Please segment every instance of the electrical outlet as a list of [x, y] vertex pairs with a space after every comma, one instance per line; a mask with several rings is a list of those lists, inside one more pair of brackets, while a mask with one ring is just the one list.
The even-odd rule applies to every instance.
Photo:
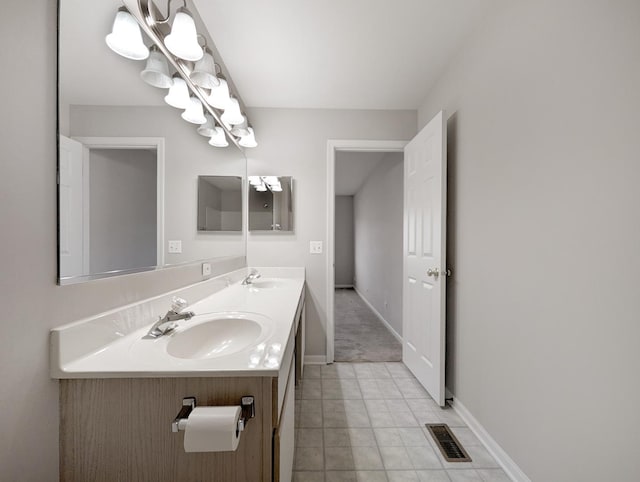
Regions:
[[169, 240], [168, 243], [168, 252], [172, 254], [175, 254], [182, 253], [182, 247], [181, 240]]
[[210, 276], [211, 274], [211, 264], [209, 263], [203, 263], [202, 266], [202, 276]]
[[322, 254], [323, 248], [322, 243], [323, 245], [322, 241], [310, 241], [310, 247], [309, 252], [312, 254]]

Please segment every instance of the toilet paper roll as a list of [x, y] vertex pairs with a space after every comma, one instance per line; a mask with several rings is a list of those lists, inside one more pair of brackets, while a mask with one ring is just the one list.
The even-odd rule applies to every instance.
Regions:
[[184, 452], [210, 452], [235, 451], [239, 445], [240, 434], [237, 430], [237, 424], [241, 414], [241, 406], [209, 406], [205, 407], [196, 407], [190, 414], [187, 419], [184, 438]]

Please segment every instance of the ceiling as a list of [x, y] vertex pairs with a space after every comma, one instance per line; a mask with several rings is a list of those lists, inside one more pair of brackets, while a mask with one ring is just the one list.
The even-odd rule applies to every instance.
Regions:
[[417, 109], [446, 64], [470, 32], [500, 0], [277, 0], [273, 1], [255, 0], [193, 0], [246, 105], [253, 107], [371, 109]]
[[337, 151], [335, 161], [335, 195], [339, 196], [344, 195], [355, 195], [374, 169], [378, 166], [384, 157], [390, 153], [384, 152], [351, 152]]
[[[501, 0], [326, 0], [322, 1], [300, 0], [241, 0], [191, 0], [188, 6], [197, 8], [245, 105], [251, 107], [373, 109], [417, 109], [450, 58], [473, 29]], [[60, 87], [62, 103], [98, 105], [163, 105], [164, 90], [151, 88], [138, 77], [145, 61], [131, 61], [114, 54], [105, 46], [104, 37], [110, 31], [116, 10], [122, 4], [121, 0], [101, 0], [93, 3], [82, 0], [62, 0], [60, 39]], [[163, 12], [166, 8], [166, 0], [154, 0]]]

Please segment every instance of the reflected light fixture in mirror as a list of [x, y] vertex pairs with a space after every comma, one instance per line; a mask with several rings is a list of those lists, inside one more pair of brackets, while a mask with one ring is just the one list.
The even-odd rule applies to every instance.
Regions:
[[239, 101], [234, 97], [230, 97], [229, 100], [221, 117], [221, 120], [225, 123], [229, 125], [237, 125], [242, 123], [245, 119], [240, 110]]
[[[149, 57], [149, 50], [142, 40], [142, 31], [152, 40], [153, 46], [150, 58], [140, 75], [146, 83], [159, 88], [170, 88], [164, 100], [173, 107], [185, 109], [182, 118], [195, 124], [205, 124], [204, 111], [209, 113], [232, 142], [239, 147], [252, 147], [256, 145], [255, 136], [240, 144], [242, 138], [250, 135], [247, 117], [243, 115], [239, 99], [231, 95], [229, 82], [219, 72], [212, 51], [207, 45], [207, 36], [197, 33], [196, 19], [187, 8], [187, 0], [176, 11], [171, 25], [171, 0], [167, 0], [167, 14], [165, 18], [154, 18], [158, 10], [152, 0], [125, 0], [127, 7], [118, 8], [112, 32], [105, 38], [112, 50], [128, 58], [143, 59]], [[169, 64], [176, 70], [173, 78], [169, 78]], [[203, 45], [199, 43], [200, 38], [204, 41]]]
[[140, 74], [141, 78], [148, 84], [154, 87], [167, 89], [171, 87], [173, 83], [172, 79], [169, 73], [169, 67], [165, 56], [159, 51], [157, 46], [153, 45], [150, 50], [150, 53], [146, 63], [145, 69]]
[[239, 141], [240, 146], [248, 148], [253, 148], [257, 147], [257, 141], [256, 141], [254, 132], [253, 128], [249, 126], [248, 129], [249, 134], [245, 136], [242, 137]]
[[177, 11], [172, 25], [171, 32], [164, 40], [164, 44], [170, 52], [179, 58], [190, 61], [198, 61], [203, 57], [204, 53], [202, 47], [198, 44], [197, 33], [195, 23], [191, 14], [185, 7], [180, 7]]
[[240, 123], [236, 125], [231, 129], [231, 133], [236, 136], [241, 138], [245, 136], [249, 135], [248, 124], [248, 122], [246, 116], [242, 115], [243, 119], [244, 120]]
[[228, 142], [225, 135], [223, 128], [219, 126], [215, 126], [215, 134], [209, 139], [209, 144], [215, 147], [228, 147]]
[[220, 79], [216, 75], [216, 65], [210, 50], [205, 45], [204, 50], [204, 54], [202, 58], [196, 62], [194, 69], [191, 73], [190, 77], [194, 84], [205, 89], [212, 89], [220, 85]]
[[198, 134], [207, 137], [212, 137], [216, 132], [214, 126], [214, 122], [213, 117], [209, 114], [205, 114], [206, 122], [200, 125], [197, 130]]
[[143, 42], [140, 28], [135, 18], [131, 15], [127, 9], [123, 6], [118, 9], [113, 23], [112, 32], [106, 36], [105, 40], [110, 49], [122, 56], [134, 60], [145, 60], [149, 55], [149, 50]]
[[203, 106], [200, 100], [195, 97], [191, 97], [190, 102], [188, 106], [182, 114], [181, 117], [186, 121], [195, 124], [206, 124], [206, 119], [203, 110]]
[[181, 109], [186, 109], [191, 103], [188, 88], [183, 78], [178, 74], [174, 74], [172, 79], [173, 81], [168, 93], [164, 99], [167, 104], [173, 107]]
[[219, 85], [212, 88], [210, 94], [207, 98], [208, 104], [215, 108], [222, 109], [226, 108], [229, 101], [230, 96], [228, 84], [226, 80], [222, 75], [217, 75], [220, 82]]

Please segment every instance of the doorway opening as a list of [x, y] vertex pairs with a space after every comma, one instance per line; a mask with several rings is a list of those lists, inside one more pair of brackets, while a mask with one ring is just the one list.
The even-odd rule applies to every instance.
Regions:
[[404, 141], [328, 141], [328, 199], [327, 294], [328, 298], [327, 349], [327, 362], [340, 361], [400, 361], [402, 357], [402, 316], [403, 160]]

